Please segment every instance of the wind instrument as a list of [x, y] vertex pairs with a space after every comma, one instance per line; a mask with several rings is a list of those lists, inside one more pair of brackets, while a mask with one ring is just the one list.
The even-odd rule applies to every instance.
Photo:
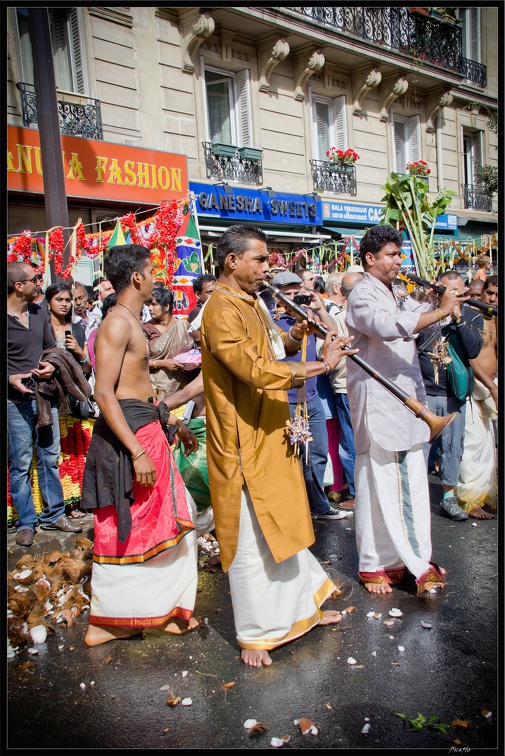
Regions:
[[[352, 360], [358, 365], [404, 405], [417, 417], [427, 423], [430, 428], [430, 441], [435, 440], [447, 425], [452, 422], [457, 413], [444, 416], [437, 416], [414, 397], [409, 395], [387, 378], [378, 372], [357, 354], [351, 354], [346, 357]], [[265, 281], [266, 286], [275, 298], [284, 305], [284, 307], [300, 321], [307, 320], [307, 312], [283, 294], [278, 287]], [[324, 339], [328, 332], [322, 325], [310, 323]], [[344, 346], [342, 351], [347, 351], [353, 347]]]
[[[401, 269], [400, 273], [406, 277], [409, 281], [425, 288], [433, 290], [439, 295], [443, 295], [447, 287], [442, 284], [432, 284], [427, 280], [412, 274], [409, 270]], [[477, 308], [490, 315], [494, 316], [498, 316], [498, 309], [479, 300], [470, 298], [465, 299], [465, 303]]]

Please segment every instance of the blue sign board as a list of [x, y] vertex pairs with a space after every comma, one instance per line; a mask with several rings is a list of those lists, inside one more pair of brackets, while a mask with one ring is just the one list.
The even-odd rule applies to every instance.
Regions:
[[[381, 220], [381, 212], [382, 206], [344, 202], [328, 201], [321, 201], [323, 225], [329, 223], [339, 223], [346, 224], [350, 223], [365, 224], [369, 226], [379, 224]], [[435, 227], [437, 229], [444, 229], [453, 231], [457, 229], [457, 216], [452, 214], [441, 214], [437, 220]]]
[[196, 196], [196, 210], [199, 217], [231, 220], [239, 222], [258, 222], [306, 226], [315, 226], [322, 225], [321, 204], [312, 194], [302, 195], [268, 191], [275, 196], [270, 196], [265, 189], [245, 189], [228, 185], [227, 190], [221, 185], [213, 185], [194, 182], [190, 182], [189, 188]]

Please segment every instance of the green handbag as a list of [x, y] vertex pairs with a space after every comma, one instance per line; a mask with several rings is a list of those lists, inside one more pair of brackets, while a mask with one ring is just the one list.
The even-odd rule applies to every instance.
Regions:
[[462, 401], [463, 401], [472, 393], [474, 386], [474, 375], [472, 369], [463, 353], [462, 349], [456, 334], [450, 331], [448, 335], [447, 344], [447, 350], [448, 354], [451, 358], [451, 362], [446, 365], [446, 376], [448, 388], [453, 396]]

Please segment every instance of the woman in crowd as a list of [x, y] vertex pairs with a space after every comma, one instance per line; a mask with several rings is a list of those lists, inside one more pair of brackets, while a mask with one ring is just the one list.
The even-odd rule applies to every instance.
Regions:
[[[79, 506], [82, 477], [82, 471], [92, 429], [88, 427], [93, 423], [92, 419], [80, 420], [84, 416], [77, 411], [79, 402], [69, 400], [70, 416], [60, 416], [61, 453], [60, 464], [60, 473], [68, 516], [75, 519], [82, 519], [86, 514]], [[69, 351], [80, 365], [86, 377], [90, 377], [92, 369], [90, 361], [83, 322], [72, 323], [73, 301], [71, 289], [67, 284], [61, 282], [52, 284], [46, 289], [45, 298], [57, 346]], [[82, 402], [87, 406], [88, 402]]]
[[154, 288], [151, 301], [148, 306], [152, 320], [142, 325], [148, 338], [149, 344], [149, 365], [154, 392], [156, 400], [163, 399], [184, 386], [194, 377], [194, 371], [187, 371], [172, 358], [193, 348], [193, 342], [187, 331], [187, 321], [175, 318], [173, 314], [173, 293], [165, 288]]
[[45, 294], [51, 324], [56, 340], [57, 346], [68, 350], [81, 365], [85, 375], [91, 374], [91, 369], [83, 322], [72, 323], [73, 301], [71, 289], [65, 283], [54, 283], [47, 288]]

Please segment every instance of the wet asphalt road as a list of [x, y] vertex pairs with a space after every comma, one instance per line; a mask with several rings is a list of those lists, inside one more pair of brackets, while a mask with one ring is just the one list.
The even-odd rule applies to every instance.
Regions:
[[[74, 627], [59, 626], [32, 657], [23, 649], [7, 663], [8, 696], [7, 723], [3, 740], [6, 749], [103, 751], [109, 749], [132, 751], [204, 749], [270, 749], [271, 737], [291, 736], [287, 748], [450, 752], [451, 747], [479, 753], [503, 753], [503, 701], [499, 695], [503, 658], [498, 652], [498, 520], [454, 522], [438, 514], [439, 487], [431, 477], [433, 559], [448, 570], [448, 585], [441, 593], [417, 599], [414, 583], [386, 596], [371, 596], [358, 582], [353, 516], [336, 522], [317, 523], [314, 552], [343, 592], [342, 598], [329, 600], [324, 608], [354, 607], [337, 626], [317, 627], [302, 638], [273, 652], [271, 668], [253, 669], [241, 664], [234, 634], [227, 577], [221, 572], [201, 571], [195, 614], [203, 620], [198, 630], [180, 638], [155, 630], [144, 631], [143, 638], [112, 642], [90, 650], [83, 644], [87, 614], [80, 615]], [[409, 731], [396, 712], [415, 718], [419, 712], [449, 726], [445, 733], [433, 730]], [[293, 720], [308, 716], [319, 729], [319, 734], [303, 736]], [[264, 724], [268, 732], [249, 738], [242, 724], [251, 717]], [[39, 532], [35, 538], [45, 552], [55, 547], [55, 535]], [[192, 705], [170, 707], [165, 703], [170, 694], [192, 700]], [[9, 534], [9, 569], [21, 554]], [[384, 624], [392, 607], [399, 608], [404, 615], [391, 626]], [[93, 536], [90, 519], [82, 535]], [[72, 549], [74, 536], [60, 535]], [[371, 610], [382, 614], [382, 618], [366, 618]], [[468, 723], [466, 727], [451, 724], [456, 720]], [[360, 732], [368, 720], [369, 734]], [[431, 629], [422, 628], [421, 621], [432, 624]], [[27, 660], [37, 665], [26, 670]], [[358, 663], [348, 665], [349, 656]]]

